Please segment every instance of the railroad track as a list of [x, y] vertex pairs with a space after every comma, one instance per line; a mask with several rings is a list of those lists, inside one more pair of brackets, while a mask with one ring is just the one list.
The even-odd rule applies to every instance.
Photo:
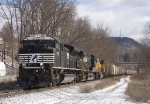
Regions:
[[[37, 88], [25, 90], [21, 88], [12, 90], [6, 90], [0, 91], [0, 98], [12, 97], [18, 95], [23, 94], [27, 94], [36, 92], [40, 92], [44, 91], [51, 90], [55, 89], [60, 88], [71, 86], [75, 85], [74, 84], [70, 84], [69, 83], [65, 84], [61, 84], [57, 86], [47, 87], [43, 88], [45, 87], [39, 88]], [[89, 83], [92, 81], [85, 81], [87, 82], [74, 83], [77, 85], [78, 84]]]
[[[48, 87], [36, 88], [27, 90], [21, 89], [23, 88], [19, 88], [12, 90], [6, 90], [0, 91], [0, 98], [12, 97], [17, 95], [24, 94], [28, 94], [36, 92], [39, 92], [51, 90], [59, 88], [67, 87], [72, 86], [76, 84], [77, 85], [86, 84], [94, 81], [86, 81], [84, 82], [83, 80], [83, 82], [72, 84], [68, 83], [64, 84], [61, 84], [57, 86]], [[95, 81], [99, 81], [107, 79], [105, 78], [98, 80], [93, 80]], [[112, 78], [111, 76], [110, 78]]]
[[16, 89], [12, 90], [8, 90], [0, 91], [0, 98], [2, 98], [18, 95], [16, 94], [21, 94], [23, 91], [23, 89]]

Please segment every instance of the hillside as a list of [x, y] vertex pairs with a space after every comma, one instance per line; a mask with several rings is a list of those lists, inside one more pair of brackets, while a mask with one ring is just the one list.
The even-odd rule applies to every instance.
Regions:
[[139, 47], [141, 44], [134, 40], [134, 39], [126, 37], [113, 37], [111, 38], [115, 39], [117, 44], [119, 48], [119, 54], [118, 58], [119, 56], [119, 61], [122, 62], [132, 62], [130, 61], [134, 62], [138, 60], [139, 58], [138, 53], [139, 55]]
[[115, 39], [119, 46], [120, 46], [125, 49], [134, 50], [137, 48], [139, 47], [137, 46], [141, 45], [136, 41], [134, 39], [126, 37], [121, 37], [123, 38], [119, 37], [112, 37]]

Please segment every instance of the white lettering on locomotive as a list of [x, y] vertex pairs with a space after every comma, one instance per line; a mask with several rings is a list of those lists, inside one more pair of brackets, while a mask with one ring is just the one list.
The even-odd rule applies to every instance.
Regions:
[[29, 63], [37, 63], [38, 59], [38, 56], [36, 54], [32, 54], [31, 58]]

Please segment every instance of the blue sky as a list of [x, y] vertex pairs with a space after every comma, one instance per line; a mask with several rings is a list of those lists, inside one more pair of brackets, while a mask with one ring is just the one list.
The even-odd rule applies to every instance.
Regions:
[[82, 4], [88, 4], [93, 2], [94, 1], [96, 0], [77, 0], [77, 3]]
[[80, 18], [81, 17], [86, 16], [90, 19], [92, 26], [96, 26], [97, 24], [102, 23], [106, 26], [108, 26], [111, 30], [111, 36], [120, 36], [120, 29], [121, 31], [121, 36], [124, 37], [129, 37], [134, 39], [138, 41], [142, 38], [143, 38], [143, 29], [146, 22], [150, 20], [150, 0], [77, 0], [78, 4], [77, 8], [77, 12]]

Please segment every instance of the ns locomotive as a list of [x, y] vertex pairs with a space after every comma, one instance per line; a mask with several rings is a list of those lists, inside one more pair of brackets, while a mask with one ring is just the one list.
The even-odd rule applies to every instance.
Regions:
[[[97, 79], [102, 78], [107, 71], [106, 68], [104, 60], [100, 60], [93, 55], [91, 55], [76, 48], [72, 46], [67, 44], [63, 44], [54, 38], [52, 37], [47, 36], [43, 34], [38, 34], [36, 35], [31, 35], [24, 38], [21, 43], [21, 47], [19, 50], [19, 75], [17, 78], [19, 85], [25, 88], [38, 87], [50, 86], [57, 85], [63, 83], [68, 83], [84, 81]], [[108, 76], [110, 74], [108, 73], [107, 73]]]

